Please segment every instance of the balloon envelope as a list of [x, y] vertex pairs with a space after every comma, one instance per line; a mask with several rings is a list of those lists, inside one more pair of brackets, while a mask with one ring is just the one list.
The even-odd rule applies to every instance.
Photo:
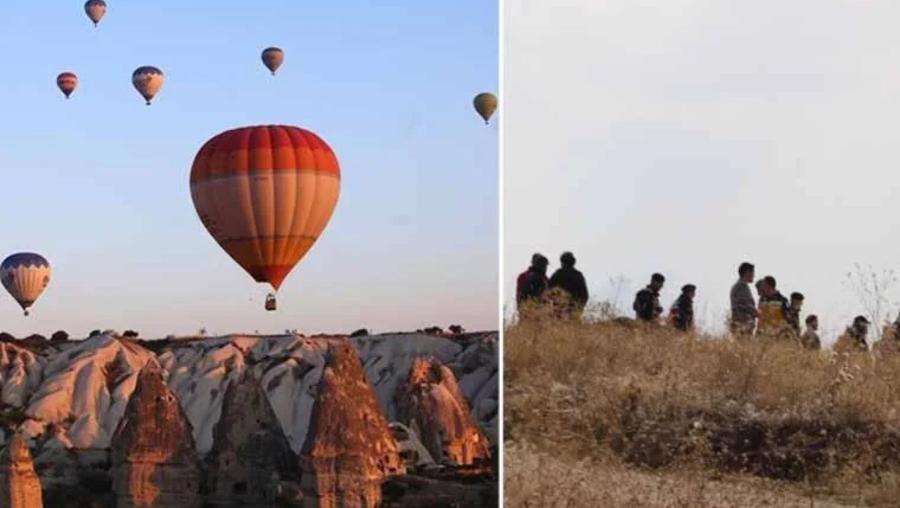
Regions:
[[269, 47], [263, 51], [261, 56], [264, 64], [271, 72], [274, 75], [279, 67], [281, 66], [284, 60], [284, 53], [280, 48], [274, 47]]
[[78, 83], [78, 77], [74, 73], [68, 72], [63, 72], [57, 76], [57, 86], [62, 91], [66, 98], [69, 98], [72, 93], [76, 88]]
[[313, 132], [298, 127], [274, 125], [247, 127], [226, 131], [207, 141], [196, 155], [190, 175], [190, 186], [193, 202], [202, 223], [220, 246], [258, 282], [268, 283], [277, 291], [287, 275], [312, 247], [328, 223], [338, 200], [340, 188], [340, 170], [336, 156], [330, 147]]
[[33, 253], [17, 253], [6, 258], [0, 265], [0, 280], [6, 289], [26, 312], [34, 303], [42, 293], [49, 283], [51, 270], [49, 262], [43, 256]]
[[147, 105], [150, 105], [152, 100], [162, 87], [165, 81], [165, 76], [161, 70], [152, 66], [143, 66], [134, 71], [132, 77], [132, 82], [134, 86], [146, 101]]
[[104, 16], [107, 10], [107, 3], [103, 0], [89, 0], [85, 3], [84, 8], [85, 12], [94, 24], [96, 26]]
[[490, 93], [485, 92], [477, 95], [474, 99], [473, 103], [475, 108], [478, 113], [484, 120], [486, 124], [497, 108], [498, 101], [496, 96]]

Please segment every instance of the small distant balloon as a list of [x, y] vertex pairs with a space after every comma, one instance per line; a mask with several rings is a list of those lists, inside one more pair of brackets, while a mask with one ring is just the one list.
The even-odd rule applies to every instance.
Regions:
[[78, 79], [77, 75], [71, 72], [63, 72], [57, 76], [57, 85], [64, 95], [68, 99], [77, 87], [78, 83]]
[[19, 304], [24, 311], [25, 317], [29, 315], [29, 309], [40, 296], [49, 283], [51, 270], [50, 264], [43, 256], [33, 253], [17, 253], [6, 258], [0, 265], [0, 281], [7, 290]]
[[148, 107], [165, 82], [165, 76], [161, 70], [152, 66], [142, 66], [135, 70], [132, 76], [132, 80], [133, 84], [136, 89], [146, 101]]
[[107, 3], [103, 0], [88, 0], [84, 5], [85, 12], [93, 23], [95, 27], [97, 26], [106, 13], [107, 9]]
[[496, 96], [488, 92], [484, 92], [477, 95], [474, 99], [473, 103], [475, 109], [484, 120], [486, 125], [497, 108], [498, 100]]
[[274, 76], [277, 70], [282, 64], [284, 60], [284, 53], [282, 49], [275, 47], [270, 47], [263, 50], [261, 57], [264, 64], [270, 71]]

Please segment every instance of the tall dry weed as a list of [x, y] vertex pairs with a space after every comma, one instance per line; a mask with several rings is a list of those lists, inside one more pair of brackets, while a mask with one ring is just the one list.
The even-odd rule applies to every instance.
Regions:
[[[745, 475], [772, 479], [813, 496], [852, 497], [851, 506], [862, 502], [877, 505], [899, 493], [896, 489], [900, 463], [900, 356], [847, 355], [806, 351], [793, 343], [777, 340], [737, 342], [723, 337], [693, 336], [623, 320], [594, 323], [562, 322], [542, 318], [527, 320], [509, 328], [505, 335], [505, 444], [556, 456], [624, 465], [655, 472], [702, 471], [706, 474]], [[506, 472], [516, 472], [519, 465], [507, 456]]]

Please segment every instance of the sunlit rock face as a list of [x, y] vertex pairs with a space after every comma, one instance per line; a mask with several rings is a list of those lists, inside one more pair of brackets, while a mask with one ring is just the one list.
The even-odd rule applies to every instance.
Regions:
[[488, 440], [480, 430], [471, 415], [465, 398], [462, 394], [452, 371], [435, 358], [418, 358], [413, 363], [406, 382], [399, 388], [396, 396], [400, 420], [414, 430], [425, 447], [438, 462], [454, 465], [471, 465], [480, 460], [490, 459]]
[[[43, 489], [45, 506], [74, 506], [86, 501], [100, 506], [114, 499], [113, 482], [119, 491], [121, 506], [136, 506], [140, 497], [152, 498], [154, 503], [165, 503], [184, 487], [177, 482], [190, 479], [211, 503], [210, 475], [195, 476], [197, 458], [212, 464], [219, 425], [235, 429], [252, 429], [256, 419], [235, 420], [228, 414], [248, 415], [226, 409], [227, 392], [247, 375], [257, 380], [256, 389], [263, 394], [293, 455], [287, 472], [273, 471], [270, 464], [253, 469], [272, 471], [263, 490], [267, 500], [293, 506], [302, 501], [298, 456], [312, 427], [312, 414], [323, 379], [328, 351], [332, 344], [352, 344], [379, 413], [386, 420], [400, 426], [399, 388], [407, 383], [414, 362], [421, 358], [435, 358], [451, 370], [479, 428], [491, 440], [497, 436], [499, 381], [496, 332], [452, 336], [403, 333], [364, 336], [238, 335], [142, 340], [107, 331], [83, 340], [58, 341], [38, 347], [12, 337], [0, 339], [0, 448], [14, 433], [21, 433], [30, 448]], [[166, 424], [184, 445], [172, 452], [125, 451], [116, 433], [127, 420], [132, 428], [149, 419], [149, 427], [164, 427], [153, 410], [146, 419], [138, 409], [125, 411], [137, 389], [142, 370], [149, 364], [160, 366], [159, 374], [182, 410], [179, 420], [174, 404], [159, 412], [178, 424]], [[424, 469], [435, 461], [409, 429], [399, 433], [411, 470]], [[239, 440], [231, 437], [220, 447], [238, 457]], [[271, 440], [270, 416], [261, 405], [259, 411]], [[263, 474], [245, 485], [257, 495]], [[238, 478], [230, 488], [245, 489]], [[136, 485], [149, 485], [145, 493], [138, 492]], [[249, 391], [239, 398], [259, 399]], [[136, 486], [132, 494], [125, 494], [129, 485]], [[140, 395], [145, 404], [154, 397]], [[351, 470], [358, 461], [346, 460]], [[232, 469], [236, 479], [245, 474]], [[196, 457], [186, 454], [192, 446]], [[267, 442], [281, 449], [274, 439]], [[192, 502], [192, 492], [183, 499]]]
[[[300, 452], [309, 423], [315, 388], [321, 378], [326, 347], [330, 340], [347, 340], [339, 337], [311, 338], [294, 335], [270, 336], [230, 336], [177, 339], [154, 347], [155, 341], [138, 342], [109, 333], [82, 340], [70, 340], [37, 353], [20, 346], [21, 341], [0, 343], [0, 396], [5, 407], [0, 414], [25, 414], [19, 430], [40, 441], [52, 428], [73, 450], [99, 452], [110, 449], [111, 438], [125, 412], [125, 407], [136, 386], [139, 371], [152, 359], [162, 365], [163, 377], [180, 402], [191, 424], [198, 453], [204, 457], [213, 447], [213, 429], [220, 417], [225, 392], [230, 383], [247, 371], [253, 373], [261, 385], [295, 454]], [[452, 370], [478, 424], [492, 442], [496, 442], [498, 423], [499, 376], [496, 332], [452, 338], [414, 334], [371, 335], [352, 339], [385, 417], [390, 421], [399, 420], [395, 397], [399, 385], [405, 382], [413, 362], [420, 357], [435, 357]]]
[[23, 437], [15, 433], [4, 450], [0, 455], [0, 508], [43, 508], [41, 485], [35, 470], [31, 454]]
[[174, 394], [164, 382], [158, 365], [151, 360], [140, 372], [134, 392], [128, 403], [121, 421], [112, 441], [112, 479], [117, 508], [192, 508], [200, 506], [200, 470], [191, 427]]
[[280, 480], [298, 478], [298, 459], [292, 451], [278, 420], [269, 402], [255, 377], [248, 372], [230, 384], [225, 393], [221, 416], [213, 431], [213, 447], [207, 458], [207, 484], [209, 492], [209, 503], [215, 506], [262, 506], [266, 503], [274, 500], [282, 488]]
[[110, 447], [110, 439], [123, 415], [128, 401], [132, 394], [141, 368], [154, 358], [153, 353], [126, 340], [110, 335], [101, 335], [79, 342], [70, 342], [63, 351], [48, 351], [40, 384], [29, 397], [25, 413], [31, 438], [42, 434], [48, 425], [55, 424], [61, 427], [66, 438], [78, 449], [102, 449]]
[[301, 453], [301, 486], [304, 498], [304, 505], [310, 508], [321, 507], [373, 508], [381, 504], [381, 484], [387, 477], [405, 472], [395, 441], [379, 406], [374, 392], [366, 377], [356, 350], [349, 342], [340, 341], [332, 344], [326, 356], [325, 365], [317, 390], [309, 426]]

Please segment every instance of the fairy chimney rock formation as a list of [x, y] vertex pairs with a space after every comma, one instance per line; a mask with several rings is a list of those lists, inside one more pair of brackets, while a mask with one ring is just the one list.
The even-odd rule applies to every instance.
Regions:
[[397, 403], [400, 420], [416, 432], [424, 446], [437, 461], [454, 465], [470, 465], [480, 460], [490, 458], [489, 442], [472, 418], [469, 407], [459, 387], [453, 372], [438, 360], [418, 358], [413, 363], [407, 381], [398, 388]]
[[0, 456], [0, 508], [43, 508], [41, 485], [35, 470], [31, 454], [23, 437], [17, 433], [13, 436]]
[[139, 374], [135, 390], [129, 400], [123, 417], [116, 431], [112, 446], [112, 480], [118, 508], [195, 508], [200, 506], [200, 471], [191, 427], [177, 399], [164, 382], [159, 368], [155, 362], [149, 362]]
[[218, 506], [237, 506], [260, 505], [272, 501], [272, 477], [290, 479], [299, 478], [297, 457], [292, 451], [273, 409], [257, 380], [248, 372], [229, 385], [224, 396], [221, 416], [213, 431], [214, 443], [207, 460], [209, 465], [207, 480], [211, 504]]
[[305, 506], [309, 508], [320, 507], [373, 508], [381, 504], [381, 484], [388, 476], [405, 473], [396, 444], [378, 404], [373, 390], [366, 378], [355, 348], [349, 342], [341, 341], [330, 346], [322, 376], [317, 388], [317, 396], [312, 411], [309, 427], [301, 452], [301, 485]]

